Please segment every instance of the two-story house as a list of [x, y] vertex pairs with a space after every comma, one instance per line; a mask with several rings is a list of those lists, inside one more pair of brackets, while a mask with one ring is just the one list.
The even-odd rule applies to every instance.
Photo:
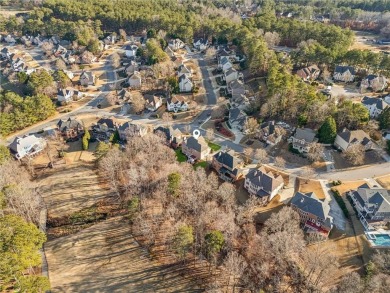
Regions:
[[288, 140], [292, 142], [292, 147], [297, 150], [301, 153], [305, 153], [309, 152], [310, 148], [310, 144], [317, 141], [316, 137], [315, 139], [316, 134], [314, 130], [307, 128], [297, 128], [295, 134]]
[[193, 84], [191, 80], [186, 74], [181, 74], [178, 79], [179, 87], [179, 91], [182, 92], [191, 92], [193, 88]]
[[361, 92], [365, 91], [366, 90], [371, 90], [374, 92], [379, 92], [384, 90], [387, 88], [388, 82], [386, 77], [371, 74], [367, 76], [361, 81], [360, 88]]
[[228, 121], [231, 127], [231, 128], [243, 131], [248, 118], [245, 112], [244, 112], [238, 108], [234, 108], [229, 110], [229, 116]]
[[90, 71], [83, 71], [80, 76], [79, 79], [79, 81], [80, 85], [85, 86], [91, 85], [95, 85], [96, 79], [95, 75]]
[[67, 120], [63, 119], [65, 120], [60, 119], [57, 124], [57, 128], [60, 134], [66, 139], [68, 139], [76, 137], [84, 133], [84, 128], [80, 121], [76, 119], [72, 119], [70, 116]]
[[215, 154], [212, 159], [212, 166], [218, 173], [220, 178], [226, 181], [230, 182], [238, 180], [243, 175], [242, 173], [243, 161], [236, 155], [234, 151], [230, 150], [231, 151], [221, 151]]
[[187, 111], [188, 109], [188, 104], [186, 98], [183, 96], [182, 96], [175, 95], [168, 98], [167, 99], [167, 111], [172, 112]]
[[367, 134], [362, 130], [358, 130], [350, 131], [346, 129], [345, 129], [337, 135], [334, 144], [335, 147], [342, 151], [346, 150], [351, 146], [355, 144], [361, 144], [364, 146], [365, 150], [368, 150], [372, 148], [372, 144], [373, 144], [368, 134]]
[[168, 42], [168, 46], [171, 50], [176, 51], [185, 47], [185, 43], [182, 40], [178, 39], [172, 39]]
[[256, 135], [257, 138], [269, 145], [273, 146], [279, 143], [282, 139], [285, 132], [284, 128], [280, 126], [275, 124], [275, 121], [269, 121], [261, 124], [260, 127], [259, 131]]
[[27, 135], [20, 137], [16, 137], [13, 141], [9, 146], [10, 151], [13, 156], [17, 159], [19, 160], [27, 156], [33, 156], [44, 150], [47, 144], [46, 140], [42, 138], [38, 137], [34, 135]]
[[390, 191], [382, 188], [372, 188], [366, 184], [363, 184], [356, 189], [348, 192], [348, 194], [351, 198], [354, 206], [358, 213], [359, 218], [365, 228], [369, 230], [373, 229], [377, 226], [385, 226], [390, 220]]
[[122, 141], [127, 141], [129, 138], [134, 137], [142, 137], [146, 135], [147, 133], [147, 127], [143, 125], [139, 124], [129, 123], [131, 122], [125, 122], [125, 123], [119, 126], [118, 129], [119, 136]]
[[284, 180], [280, 175], [276, 176], [271, 172], [267, 172], [263, 166], [258, 169], [254, 169], [250, 170], [248, 174], [245, 177], [244, 187], [248, 192], [250, 194], [264, 199], [269, 201], [278, 194], [279, 191], [283, 188], [284, 184]]
[[134, 44], [130, 44], [125, 46], [125, 53], [126, 57], [131, 58], [131, 57], [135, 57], [138, 49], [138, 46]]
[[75, 97], [76, 99], [81, 97], [81, 93], [78, 91], [71, 88], [67, 88], [65, 89], [58, 89], [57, 94], [57, 98], [59, 102], [63, 102], [67, 103], [72, 102]]
[[385, 100], [381, 98], [369, 97], [365, 96], [361, 101], [364, 106], [368, 109], [371, 118], [377, 118], [382, 112], [382, 111], [386, 109], [389, 105]]
[[304, 68], [300, 69], [295, 73], [305, 81], [309, 81], [316, 80], [319, 76], [321, 71], [320, 70], [317, 65], [311, 65], [311, 66]]
[[183, 133], [177, 128], [174, 129], [172, 126], [168, 127], [164, 127], [160, 126], [154, 130], [154, 133], [163, 133], [165, 136], [167, 145], [168, 145], [175, 149], [181, 145], [183, 141], [184, 137]]
[[183, 140], [182, 145], [182, 151], [188, 158], [191, 163], [192, 163], [198, 160], [203, 160], [207, 158], [211, 151], [211, 149], [208, 145], [204, 138], [200, 135], [197, 139], [193, 136]]
[[350, 66], [336, 66], [333, 76], [334, 81], [349, 82], [353, 82], [355, 78], [356, 74], [354, 67]]
[[135, 71], [134, 73], [130, 75], [127, 81], [130, 87], [136, 89], [142, 88], [141, 87], [141, 79], [142, 81], [141, 75], [139, 71]]
[[290, 205], [294, 210], [298, 212], [300, 219], [301, 225], [304, 231], [308, 233], [317, 233], [327, 238], [330, 232], [333, 227], [333, 217], [329, 216], [330, 211], [330, 207], [329, 200], [326, 199], [322, 200], [318, 199], [314, 192], [303, 193], [298, 191], [291, 200]]
[[153, 112], [157, 110], [158, 108], [162, 106], [162, 97], [160, 96], [150, 94], [146, 94], [144, 95], [145, 103], [145, 108]]

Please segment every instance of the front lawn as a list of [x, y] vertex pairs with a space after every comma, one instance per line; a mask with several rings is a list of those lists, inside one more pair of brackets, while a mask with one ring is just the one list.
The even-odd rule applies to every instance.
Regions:
[[202, 162], [199, 162], [193, 165], [193, 166], [195, 170], [199, 167], [206, 169], [208, 165], [209, 164], [205, 161], [200, 161]]
[[183, 154], [180, 148], [178, 149], [175, 150], [175, 151], [178, 163], [179, 162], [186, 162], [187, 160], [187, 159], [186, 155]]
[[221, 149], [221, 146], [217, 144], [210, 142], [208, 142], [208, 146], [210, 147], [213, 152], [215, 152]]

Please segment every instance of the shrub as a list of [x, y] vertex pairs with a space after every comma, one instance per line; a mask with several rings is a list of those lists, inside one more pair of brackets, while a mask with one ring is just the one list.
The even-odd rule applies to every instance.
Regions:
[[342, 210], [346, 218], [349, 219], [350, 217], [348, 210], [345, 203], [338, 190], [334, 189], [331, 189], [331, 190], [333, 193], [335, 199], [338, 204]]
[[[82, 139], [82, 148], [83, 150], [87, 150], [89, 146], [89, 142], [88, 138], [86, 134], [85, 133]], [[87, 131], [86, 133], [88, 133]]]
[[337, 186], [342, 184], [343, 183], [339, 180], [335, 181], [333, 181], [332, 184], [333, 186]]

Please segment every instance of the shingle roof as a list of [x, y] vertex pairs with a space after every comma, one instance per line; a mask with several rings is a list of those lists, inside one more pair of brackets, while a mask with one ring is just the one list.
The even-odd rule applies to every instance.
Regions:
[[232, 169], [236, 168], [239, 163], [240, 165], [241, 160], [235, 156], [235, 152], [231, 150], [229, 151], [221, 151], [215, 154], [214, 157], [218, 162], [227, 166], [231, 169]]
[[228, 76], [237, 72], [237, 70], [236, 70], [232, 67], [230, 68], [225, 72], [225, 76]]
[[349, 70], [351, 74], [355, 75], [355, 71], [354, 67], [350, 66], [343, 66], [337, 65], [335, 69], [335, 73], [340, 73], [342, 74]]
[[355, 197], [364, 208], [364, 206], [369, 209], [377, 208], [377, 212], [381, 212], [390, 213], [390, 194], [388, 190], [380, 188], [371, 188], [366, 184], [361, 186], [355, 191], [353, 191]]
[[262, 196], [267, 196], [271, 194], [277, 187], [284, 183], [283, 179], [280, 175], [275, 177], [273, 173], [271, 172], [267, 173], [264, 167], [260, 167], [259, 169], [252, 169], [246, 176], [246, 180], [250, 181], [252, 185], [254, 185], [260, 187], [260, 190], [257, 195]]
[[377, 109], [382, 110], [383, 110], [390, 105], [383, 99], [381, 98], [367, 97], [366, 95], [362, 100], [362, 104], [367, 105], [365, 106], [370, 106], [375, 105]]
[[302, 128], [304, 129], [298, 128], [297, 129], [295, 133], [294, 138], [298, 139], [299, 140], [304, 140], [308, 143], [310, 143], [314, 141], [315, 137], [316, 134], [314, 130], [307, 128]]
[[318, 199], [314, 192], [310, 192], [306, 193], [297, 192], [293, 197], [291, 200], [290, 204], [295, 206], [301, 210], [308, 213], [312, 214], [321, 219], [324, 221], [329, 217], [330, 207], [329, 202], [327, 201], [323, 201]]
[[176, 96], [172, 96], [167, 99], [168, 103], [170, 104], [174, 103], [172, 104], [182, 104], [186, 103], [186, 98], [184, 96], [180, 96], [174, 95]]
[[108, 128], [115, 128], [116, 124], [115, 123], [112, 119], [102, 118], [98, 120], [97, 123], [98, 124], [103, 124], [107, 125]]
[[199, 152], [201, 152], [208, 148], [208, 145], [204, 138], [201, 136], [197, 139], [192, 136], [185, 141], [186, 146], [191, 149], [193, 149]]
[[57, 124], [57, 126], [60, 131], [64, 131], [67, 129], [77, 128], [82, 127], [82, 125], [77, 119], [73, 119], [70, 117], [66, 120], [64, 120], [60, 119]]
[[363, 130], [355, 130], [353, 131], [345, 130], [337, 135], [343, 139], [343, 140], [349, 143], [353, 143], [360, 142], [364, 145], [365, 145], [370, 142], [370, 138], [369, 137]]

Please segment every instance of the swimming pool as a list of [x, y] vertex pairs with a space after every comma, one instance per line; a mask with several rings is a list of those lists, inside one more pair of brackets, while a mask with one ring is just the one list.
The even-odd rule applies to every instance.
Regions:
[[390, 248], [390, 235], [384, 234], [375, 234], [375, 239], [371, 240], [375, 243], [376, 246], [389, 246]]

